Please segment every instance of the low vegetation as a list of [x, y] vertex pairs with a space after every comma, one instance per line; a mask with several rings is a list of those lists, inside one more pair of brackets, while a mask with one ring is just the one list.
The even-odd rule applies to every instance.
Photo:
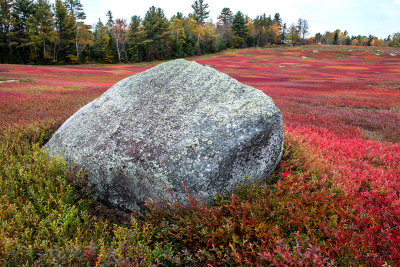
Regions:
[[281, 163], [266, 183], [239, 186], [233, 194], [215, 197], [215, 205], [207, 206], [188, 191], [190, 206], [184, 207], [178, 203], [148, 203], [148, 212], [144, 215], [119, 212], [98, 201], [86, 189], [86, 180], [84, 174], [69, 169], [61, 159], [49, 159], [41, 147], [64, 120], [81, 106], [97, 96], [119, 79], [153, 66], [144, 65], [65, 67], [35, 67], [0, 65], [0, 72], [5, 79], [31, 79], [26, 82], [0, 84], [0, 214], [0, 264], [16, 265], [51, 264], [147, 266], [151, 264], [176, 265], [283, 265], [400, 265], [400, 178], [399, 111], [400, 95], [399, 56], [392, 56], [396, 50], [382, 50], [378, 52], [364, 48], [323, 46], [309, 48], [232, 50], [206, 58], [195, 59], [200, 63], [209, 65], [263, 91], [272, 97], [284, 116], [285, 143]]

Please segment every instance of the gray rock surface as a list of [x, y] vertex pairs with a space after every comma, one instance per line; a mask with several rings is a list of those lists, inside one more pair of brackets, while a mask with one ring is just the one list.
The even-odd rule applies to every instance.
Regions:
[[207, 202], [211, 202], [216, 194], [231, 191], [236, 184], [244, 181], [247, 175], [251, 180], [266, 179], [275, 168], [280, 160], [283, 141], [282, 115], [271, 99], [259, 90], [240, 83], [234, 79], [212, 68], [180, 59], [161, 64], [153, 68], [120, 81], [98, 98], [80, 109], [61, 126], [45, 146], [51, 156], [60, 155], [70, 164], [84, 169], [88, 174], [95, 193], [98, 197], [120, 208], [142, 210], [146, 200], [171, 199], [166, 186], [178, 201], [185, 203], [186, 194], [181, 184], [182, 180], [189, 191]]

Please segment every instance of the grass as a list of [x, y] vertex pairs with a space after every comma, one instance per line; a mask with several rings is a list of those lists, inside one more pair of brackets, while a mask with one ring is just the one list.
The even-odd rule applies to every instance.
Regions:
[[[62, 159], [49, 159], [42, 147], [63, 121], [80, 107], [97, 96], [119, 79], [153, 66], [144, 64], [136, 65], [49, 66], [28, 66], [0, 65], [0, 70], [6, 79], [32, 79], [20, 84], [0, 84], [0, 265], [134, 265], [147, 266], [152, 264], [173, 265], [394, 265], [400, 264], [400, 160], [399, 89], [395, 85], [400, 83], [400, 59], [385, 52], [378, 58], [370, 48], [356, 49], [350, 54], [347, 47], [325, 46], [312, 46], [293, 49], [238, 50], [233, 53], [222, 53], [210, 58], [197, 59], [199, 63], [211, 65], [241, 81], [257, 88], [271, 96], [284, 115], [285, 144], [281, 163], [266, 183], [239, 186], [233, 194], [216, 196], [215, 205], [207, 206], [189, 194], [189, 208], [176, 203], [148, 203], [149, 212], [144, 215], [117, 211], [91, 196], [85, 175], [68, 168]], [[29, 88], [46, 87], [44, 91], [34, 92]], [[311, 59], [301, 59], [302, 54]]]

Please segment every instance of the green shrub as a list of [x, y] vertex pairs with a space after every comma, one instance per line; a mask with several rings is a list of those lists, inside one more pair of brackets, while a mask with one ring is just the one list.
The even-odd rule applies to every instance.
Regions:
[[105, 231], [110, 227], [104, 222], [88, 215], [87, 208], [88, 202], [82, 200], [78, 201], [74, 198], [73, 189], [65, 180], [66, 164], [62, 159], [49, 159], [43, 149], [40, 148], [51, 136], [58, 125], [52, 124], [36, 124], [30, 126], [13, 128], [0, 132], [0, 212], [1, 216], [0, 225], [0, 260], [8, 264], [31, 263], [37, 259], [39, 254], [43, 253], [52, 248], [59, 248], [73, 244], [84, 244], [90, 241], [110, 236]]

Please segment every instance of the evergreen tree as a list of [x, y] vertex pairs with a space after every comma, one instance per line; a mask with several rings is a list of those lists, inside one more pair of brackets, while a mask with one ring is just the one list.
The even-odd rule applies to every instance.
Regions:
[[51, 6], [48, 0], [38, 0], [35, 6], [35, 13], [27, 19], [27, 31], [34, 48], [35, 52], [34, 57], [38, 58], [37, 57], [40, 50], [42, 51], [40, 56], [38, 60], [43, 62], [47, 62], [54, 57], [54, 53], [52, 56], [51, 50], [55, 51], [54, 47], [54, 43], [57, 37], [57, 33], [55, 31], [55, 25]]
[[113, 62], [113, 59], [118, 56], [117, 55], [116, 46], [115, 48], [114, 43], [111, 31], [114, 24], [113, 16], [111, 11], [109, 9], [106, 15], [108, 19], [107, 20], [106, 26], [108, 30], [107, 32], [109, 36], [109, 45], [111, 53], [109, 59], [107, 59], [107, 62]]
[[[80, 60], [80, 56], [81, 52], [85, 49], [85, 46], [86, 42], [90, 42], [92, 41], [88, 39], [89, 37], [88, 33], [87, 35], [88, 26], [84, 25], [82, 21], [86, 19], [86, 15], [83, 9], [83, 6], [80, 0], [65, 0], [65, 4], [68, 9], [70, 14], [73, 18], [75, 23], [75, 49], [76, 57], [71, 57], [75, 60], [72, 61], [78, 62]], [[83, 42], [84, 44], [81, 43]]]
[[246, 24], [246, 20], [243, 14], [239, 10], [235, 15], [233, 19], [232, 25], [233, 37], [232, 43], [233, 47], [237, 48], [242, 47], [245, 43], [248, 29], [247, 28]]
[[109, 9], [106, 15], [108, 18], [106, 25], [110, 30], [114, 24], [113, 16], [111, 11]]
[[338, 30], [337, 32], [336, 30], [334, 35], [332, 44], [337, 45], [339, 44], [339, 35]]
[[218, 16], [218, 20], [219, 18], [221, 24], [225, 26], [230, 26], [233, 20], [233, 14], [230, 8], [225, 7], [225, 8], [222, 9], [221, 14]]
[[16, 46], [16, 50], [14, 54], [16, 62], [19, 63], [28, 63], [30, 43], [29, 37], [26, 30], [26, 24], [27, 20], [30, 16], [34, 14], [34, 5], [32, 0], [16, 0], [13, 7], [13, 12], [12, 14], [14, 18], [13, 32], [13, 36]]
[[179, 12], [176, 13], [176, 14], [171, 17], [170, 22], [171, 22], [176, 18], [180, 19], [181, 20], [185, 19], [184, 18], [184, 17], [183, 13]]
[[232, 30], [231, 28], [233, 19], [233, 15], [232, 11], [228, 8], [224, 7], [226, 8], [223, 8], [220, 15], [218, 16], [219, 22], [217, 25], [217, 31], [222, 37], [223, 47], [231, 47], [232, 35]]
[[0, 0], [0, 46], [2, 51], [4, 51], [2, 56], [2, 57], [7, 58], [7, 62], [12, 62], [13, 56], [13, 50], [12, 35], [13, 37], [12, 29], [14, 22], [14, 18], [12, 15], [12, 8], [14, 4], [14, 0]]
[[269, 31], [273, 23], [272, 22], [271, 16], [266, 16], [265, 12], [263, 15], [259, 16], [258, 15], [254, 21], [254, 22], [256, 34], [256, 40], [257, 46], [263, 46], [270, 42], [271, 37]]
[[258, 27], [263, 27], [267, 28], [271, 26], [272, 25], [272, 21], [271, 16], [269, 16], [267, 17], [265, 13], [263, 15], [259, 16], [258, 15], [254, 21], [254, 24]]
[[138, 62], [143, 61], [143, 56], [144, 56], [143, 52], [144, 46], [146, 42], [146, 35], [141, 24], [142, 21], [140, 17], [135, 15], [136, 16], [132, 16], [128, 31], [127, 42], [129, 57], [132, 60]]
[[110, 38], [108, 32], [108, 28], [102, 23], [100, 19], [99, 20], [95, 27], [94, 34], [94, 54], [97, 58], [101, 58], [102, 61], [110, 63], [109, 61], [111, 58], [111, 53], [109, 45]]
[[147, 40], [146, 51], [146, 60], [157, 59], [161, 59], [165, 58], [166, 54], [166, 44], [167, 46], [166, 38], [168, 34], [168, 30], [169, 24], [166, 18], [162, 9], [152, 6], [147, 12], [143, 21], [143, 25]]
[[186, 39], [186, 36], [182, 20], [176, 17], [171, 22], [171, 29], [170, 34], [171, 32], [171, 37], [173, 53], [175, 57], [182, 57], [184, 56], [184, 52], [183, 47], [185, 43]]
[[379, 39], [375, 36], [371, 35], [369, 35], [367, 41], [368, 39], [367, 44], [369, 46], [371, 46], [373, 42], [373, 41]]
[[56, 0], [55, 5], [55, 24], [58, 35], [58, 59], [65, 62], [67, 58], [68, 53], [70, 59], [73, 54], [73, 50], [72, 48], [75, 40], [76, 30], [75, 20], [72, 14], [68, 12], [67, 6], [60, 0]]
[[64, 2], [69, 11], [71, 15], [73, 15], [76, 21], [77, 20], [82, 21], [86, 19], [86, 15], [83, 9], [83, 5], [81, 4], [80, 0], [65, 0], [65, 2]]
[[196, 0], [192, 5], [193, 10], [193, 15], [195, 19], [198, 23], [202, 25], [209, 16], [209, 11], [205, 10], [210, 6], [206, 3], [204, 3], [204, 0]]
[[275, 13], [274, 18], [272, 22], [273, 24], [275, 23], [279, 25], [282, 25], [282, 20], [279, 13]]

